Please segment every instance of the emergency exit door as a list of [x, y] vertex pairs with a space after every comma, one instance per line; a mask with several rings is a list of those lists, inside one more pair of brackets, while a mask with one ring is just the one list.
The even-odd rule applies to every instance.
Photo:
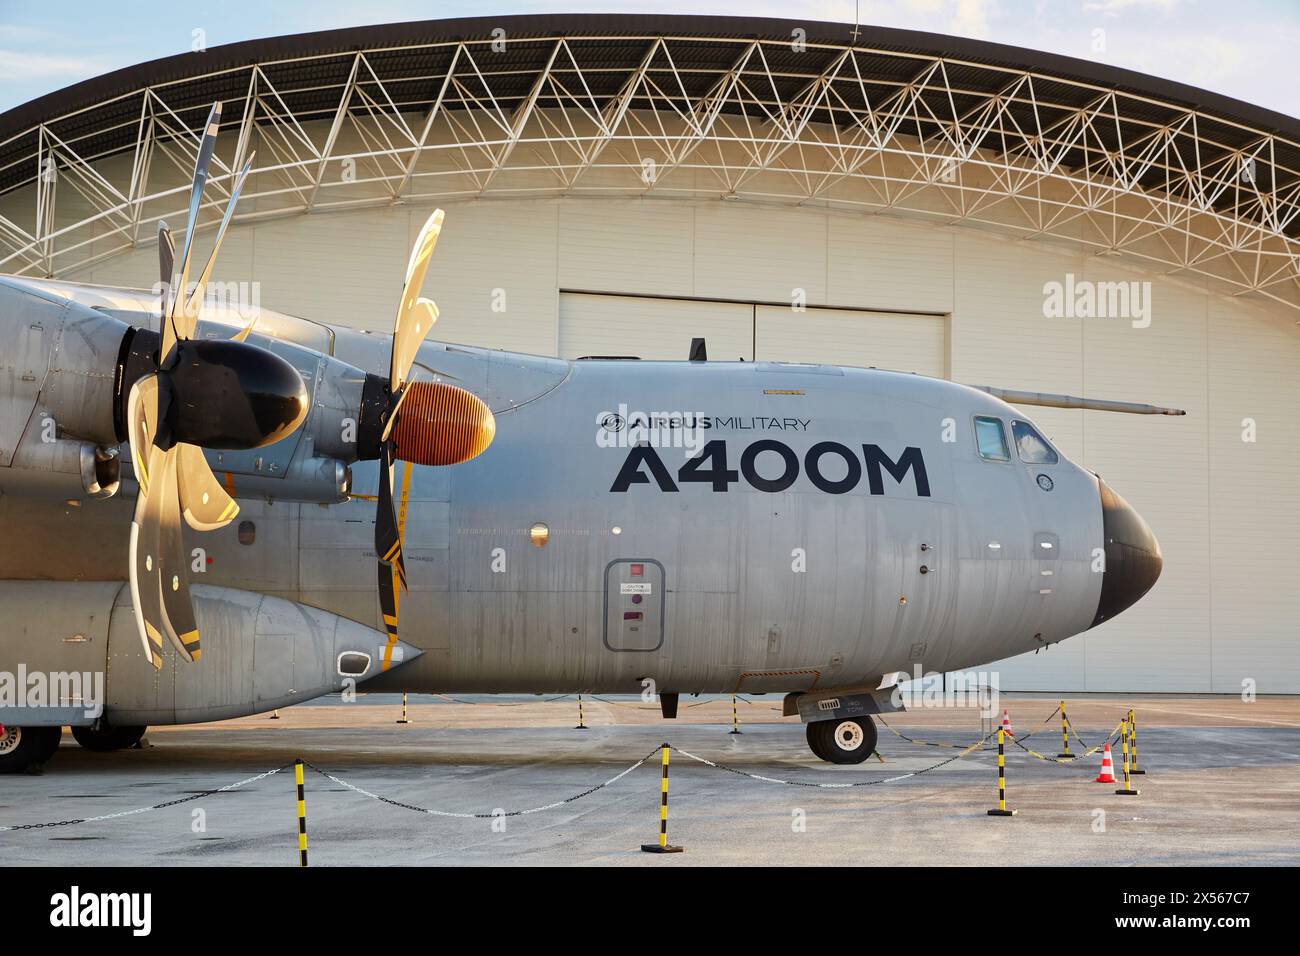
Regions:
[[605, 625], [603, 641], [606, 647], [615, 651], [655, 651], [662, 645], [665, 599], [663, 566], [657, 561], [649, 559], [621, 559], [610, 562], [605, 571]]

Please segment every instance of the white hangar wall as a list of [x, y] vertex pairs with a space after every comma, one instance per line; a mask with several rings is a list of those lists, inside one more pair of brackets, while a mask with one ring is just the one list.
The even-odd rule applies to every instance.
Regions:
[[[1185, 418], [1156, 418], [1046, 409], [1027, 410], [1071, 458], [1100, 473], [1148, 519], [1165, 550], [1165, 571], [1152, 594], [1116, 620], [1046, 651], [999, 664], [1002, 688], [1062, 691], [1184, 691], [1238, 693], [1249, 679], [1263, 692], [1300, 692], [1300, 579], [1287, 545], [1300, 537], [1300, 498], [1295, 469], [1300, 441], [1300, 332], [1293, 317], [1174, 280], [1133, 271], [1117, 259], [1085, 256], [967, 229], [916, 224], [892, 218], [717, 201], [613, 198], [446, 203], [448, 219], [427, 285], [443, 311], [436, 335], [443, 340], [548, 354], [609, 354], [610, 333], [593, 320], [589, 293], [607, 293], [611, 325], [640, 331], [618, 353], [685, 357], [691, 335], [705, 334], [714, 358], [777, 358], [798, 347], [792, 358], [930, 370], [969, 383], [1153, 402], [1187, 408]], [[221, 278], [258, 281], [262, 304], [323, 321], [388, 330], [408, 250], [429, 207], [401, 206], [287, 218], [234, 228], [222, 253]], [[1067, 276], [1090, 280], [1151, 281], [1152, 322], [1141, 330], [1123, 319], [1044, 318], [1043, 285]], [[154, 280], [156, 253], [149, 247], [66, 276], [84, 281], [149, 285]], [[794, 288], [804, 290], [809, 304], [838, 310], [780, 315]], [[1246, 418], [1256, 423], [1257, 441], [1241, 440]]]

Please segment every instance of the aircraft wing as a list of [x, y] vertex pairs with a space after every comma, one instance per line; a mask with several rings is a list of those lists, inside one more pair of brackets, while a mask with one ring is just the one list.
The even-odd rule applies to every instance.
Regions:
[[1187, 415], [1185, 410], [1148, 404], [1089, 398], [1061, 394], [1014, 390], [988, 386], [977, 385], [971, 387], [989, 394], [1010, 404], [1115, 412], [1133, 414], [1179, 416]]

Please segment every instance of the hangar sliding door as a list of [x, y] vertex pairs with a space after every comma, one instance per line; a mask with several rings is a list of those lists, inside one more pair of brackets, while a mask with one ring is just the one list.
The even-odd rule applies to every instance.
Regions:
[[586, 356], [635, 356], [649, 360], [686, 360], [692, 338], [705, 337], [711, 361], [759, 360], [835, 364], [909, 371], [937, 377], [947, 376], [947, 319], [942, 315], [817, 308], [799, 312], [781, 306], [593, 293], [562, 292], [560, 297], [559, 356], [570, 359]]
[[894, 313], [812, 308], [799, 313], [787, 307], [757, 306], [755, 320], [756, 359], [760, 361], [788, 361], [878, 368], [912, 372], [942, 378], [947, 376], [947, 324], [945, 316], [914, 313]]
[[570, 359], [586, 356], [635, 356], [649, 360], [684, 360], [688, 358], [692, 338], [705, 337], [710, 360], [753, 360], [753, 308], [750, 304], [632, 296], [561, 292], [560, 300], [559, 357]]

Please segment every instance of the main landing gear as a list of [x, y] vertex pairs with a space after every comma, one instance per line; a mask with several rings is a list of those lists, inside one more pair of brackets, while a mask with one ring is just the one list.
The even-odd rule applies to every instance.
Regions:
[[121, 727], [110, 725], [101, 719], [97, 724], [89, 726], [75, 726], [70, 728], [73, 737], [82, 747], [90, 751], [105, 752], [131, 748], [140, 742], [147, 728], [143, 726], [131, 726]]
[[24, 727], [5, 725], [0, 728], [0, 774], [19, 773], [39, 768], [51, 758], [59, 747], [62, 727]]
[[821, 759], [838, 764], [857, 764], [863, 762], [875, 751], [878, 740], [878, 732], [874, 720], [869, 716], [854, 717], [811, 722], [806, 725], [807, 741], [813, 753]]
[[[52, 758], [59, 748], [62, 732], [62, 727], [23, 727], [11, 725], [0, 725], [0, 774], [20, 773], [38, 769]], [[85, 749], [98, 752], [106, 752], [132, 748], [141, 741], [147, 728], [143, 726], [113, 726], [102, 720], [94, 726], [74, 726], [70, 728], [73, 738]]]

